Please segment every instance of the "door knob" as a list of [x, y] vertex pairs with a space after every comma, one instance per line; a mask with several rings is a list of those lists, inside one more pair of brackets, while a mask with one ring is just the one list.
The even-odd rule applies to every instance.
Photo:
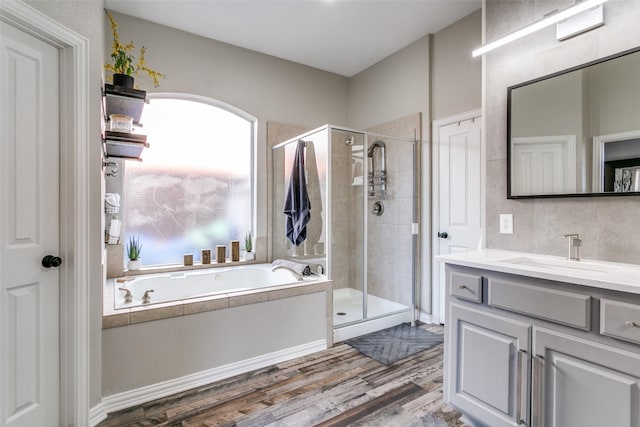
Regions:
[[446, 232], [438, 232], [437, 235], [439, 238], [446, 239], [448, 238], [448, 233]]
[[59, 267], [62, 263], [62, 258], [61, 258], [57, 256], [50, 255], [46, 255], [42, 260], [42, 266], [46, 268], [57, 267]]

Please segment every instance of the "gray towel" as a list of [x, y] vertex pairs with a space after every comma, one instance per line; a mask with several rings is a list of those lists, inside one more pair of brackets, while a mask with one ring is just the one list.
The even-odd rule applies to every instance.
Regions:
[[299, 140], [297, 144], [294, 160], [292, 167], [283, 209], [283, 212], [286, 216], [286, 224], [285, 228], [287, 237], [292, 244], [299, 246], [306, 238], [306, 227], [310, 220], [310, 214], [311, 206], [307, 190], [304, 161], [304, 141]]
[[307, 264], [299, 263], [294, 261], [290, 261], [281, 259], [277, 259], [272, 262], [273, 269], [277, 267], [285, 267], [294, 271], [301, 275], [308, 276], [312, 274], [311, 267]]

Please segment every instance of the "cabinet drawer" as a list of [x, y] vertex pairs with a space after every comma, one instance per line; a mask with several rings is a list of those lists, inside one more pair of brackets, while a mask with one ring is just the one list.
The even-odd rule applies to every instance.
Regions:
[[600, 302], [600, 334], [635, 343], [640, 343], [640, 305], [631, 304], [612, 300], [602, 299]]
[[504, 280], [490, 278], [488, 282], [488, 305], [523, 314], [586, 330], [590, 330], [590, 296], [520, 283]]
[[457, 272], [450, 272], [450, 292], [452, 296], [463, 299], [480, 303], [482, 302], [482, 276]]

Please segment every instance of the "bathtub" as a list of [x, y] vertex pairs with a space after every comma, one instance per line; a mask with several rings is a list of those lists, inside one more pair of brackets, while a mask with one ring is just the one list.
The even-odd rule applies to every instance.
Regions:
[[[132, 276], [122, 279], [113, 280], [114, 302], [114, 310], [123, 309], [169, 302], [174, 301], [186, 301], [192, 299], [225, 294], [233, 295], [234, 293], [292, 284], [304, 284], [318, 281], [326, 277], [315, 274], [305, 277], [301, 283], [290, 271], [283, 269], [272, 270], [272, 264], [255, 264], [250, 266], [240, 266], [183, 272], [168, 273], [139, 276]], [[153, 291], [148, 293], [150, 300], [143, 304], [143, 297], [146, 291]], [[125, 297], [129, 291], [132, 301], [127, 303]]]
[[[332, 282], [324, 275], [312, 275], [299, 282], [290, 271], [281, 269], [271, 272], [271, 263], [194, 270], [187, 272], [141, 275], [134, 278], [112, 279], [105, 281], [103, 289], [102, 360], [102, 401], [107, 413], [115, 411], [275, 364], [328, 348], [332, 345]], [[154, 289], [149, 304], [141, 304], [142, 295], [149, 289]], [[125, 292], [117, 288], [127, 288], [134, 298], [131, 303], [124, 303]]]

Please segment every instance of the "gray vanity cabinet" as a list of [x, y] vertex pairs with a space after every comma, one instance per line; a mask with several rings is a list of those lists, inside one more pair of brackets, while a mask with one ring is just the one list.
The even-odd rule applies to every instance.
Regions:
[[521, 322], [456, 304], [450, 304], [448, 321], [455, 331], [453, 339], [448, 342], [448, 360], [456, 360], [457, 364], [448, 364], [446, 373], [448, 401], [467, 414], [493, 427], [508, 426], [516, 426], [527, 423], [529, 394], [528, 377], [528, 355], [530, 339], [530, 325]]
[[532, 393], [532, 426], [585, 427], [622, 426], [628, 427], [640, 426], [640, 355], [632, 353], [543, 328], [533, 327]]
[[445, 329], [445, 361], [444, 400], [461, 411], [471, 424], [480, 426], [585, 427], [640, 427], [640, 296], [574, 285], [567, 283], [447, 264], [447, 313]]

